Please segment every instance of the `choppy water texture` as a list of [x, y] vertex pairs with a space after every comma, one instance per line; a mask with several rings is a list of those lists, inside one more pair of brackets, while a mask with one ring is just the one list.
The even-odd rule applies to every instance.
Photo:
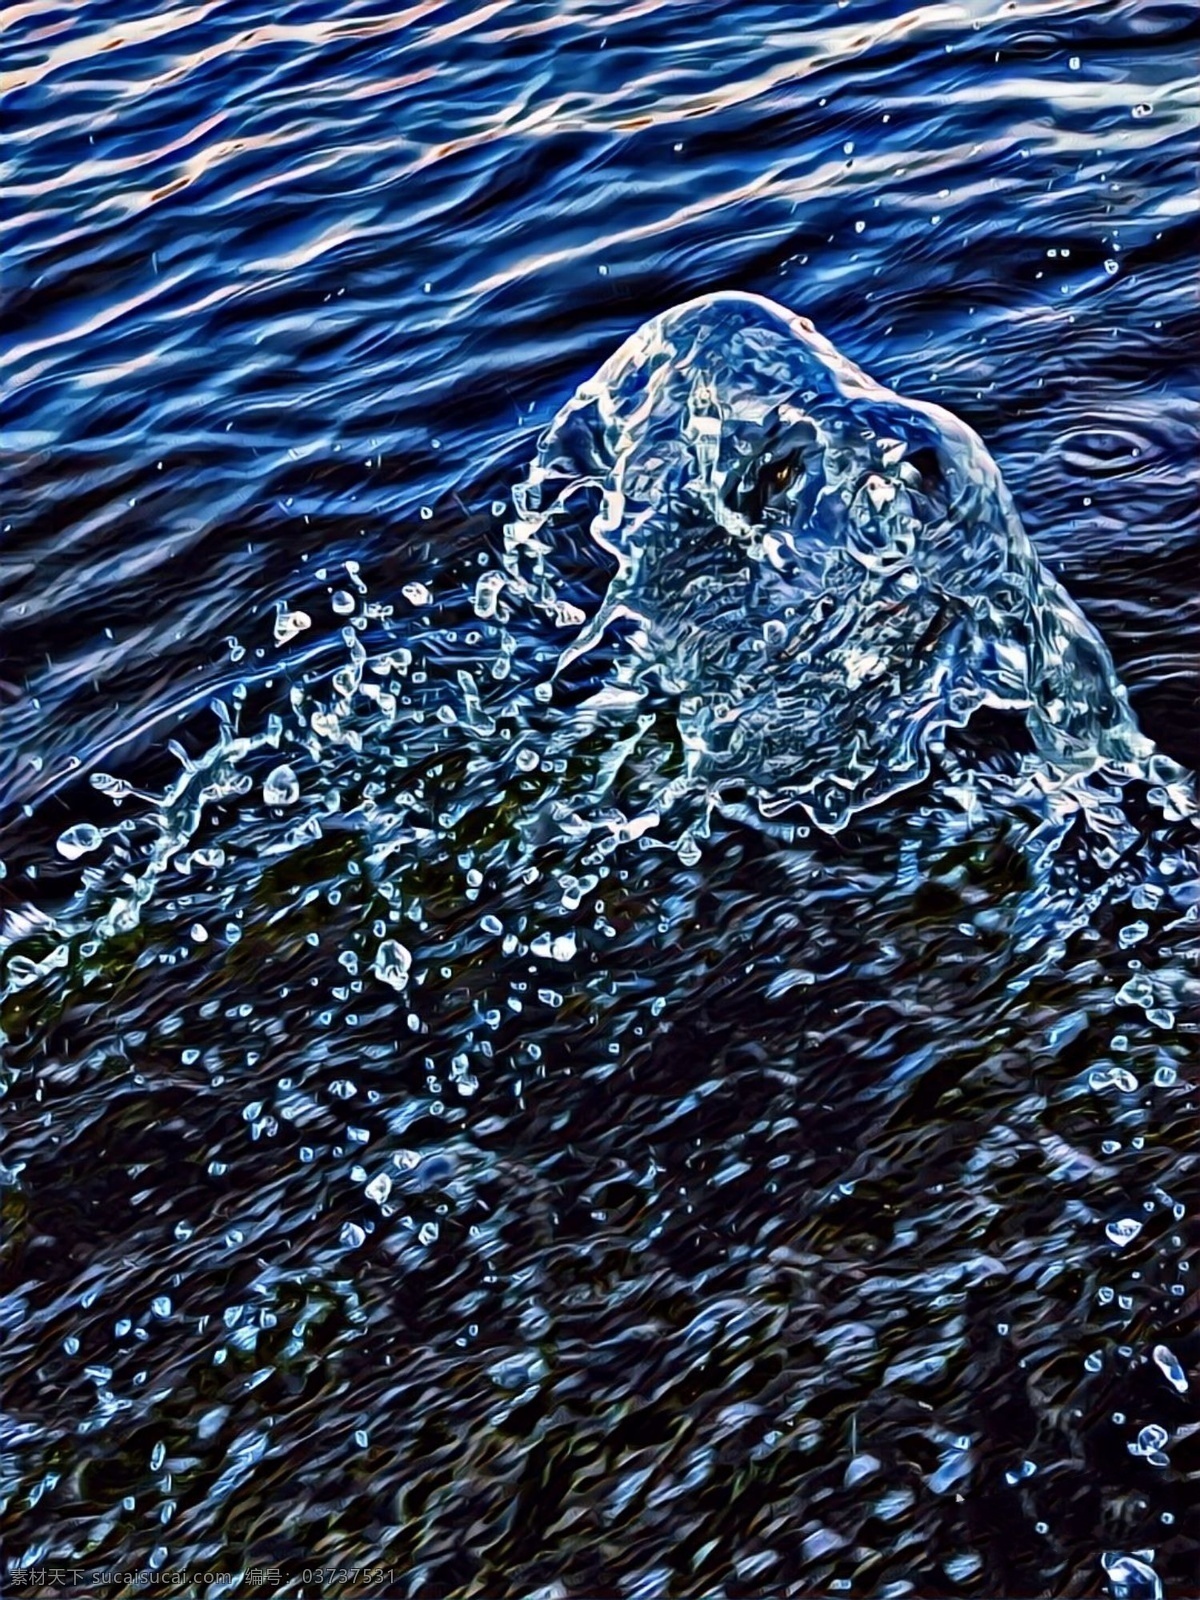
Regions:
[[8, 1578], [79, 1568], [60, 1593], [138, 1593], [125, 1570], [241, 1573], [240, 1593], [438, 1596], [1194, 1597], [1200, 1560], [1197, 1267], [1200, 884], [1193, 778], [1200, 750], [1194, 152], [1193, 17], [1176, 5], [541, 5], [119, 9], [91, 2], [3, 11], [3, 502], [0, 509], [1, 1494]]

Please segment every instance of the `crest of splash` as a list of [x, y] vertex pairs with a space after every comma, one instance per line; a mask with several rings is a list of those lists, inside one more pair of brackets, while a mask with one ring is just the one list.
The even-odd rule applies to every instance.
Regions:
[[620, 656], [600, 700], [630, 702], [650, 686], [672, 697], [687, 758], [685, 779], [726, 809], [770, 818], [805, 812], [827, 831], [926, 776], [931, 741], [985, 705], [1023, 714], [1041, 765], [1071, 777], [1100, 766], [1172, 785], [1180, 776], [1139, 731], [1105, 645], [1035, 555], [994, 462], [977, 436], [949, 412], [883, 388], [841, 356], [808, 322], [759, 296], [723, 292], [678, 306], [638, 328], [561, 410], [544, 434], [506, 530], [507, 581], [568, 634], [557, 663], [559, 673], [620, 631]]

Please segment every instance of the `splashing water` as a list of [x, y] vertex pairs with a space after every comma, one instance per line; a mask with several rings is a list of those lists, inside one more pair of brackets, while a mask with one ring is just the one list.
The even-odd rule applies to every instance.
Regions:
[[[355, 568], [326, 586], [337, 669], [311, 667], [318, 603], [276, 610], [277, 688], [236, 684], [214, 743], [157, 796], [99, 774], [92, 786], [125, 816], [106, 826], [67, 820], [56, 854], [80, 879], [63, 901], [11, 912], [1, 959], [8, 1101], [17, 1128], [6, 1183], [51, 1239], [59, 1160], [124, 1161], [136, 1196], [164, 1183], [171, 1203], [136, 1221], [138, 1244], [98, 1235], [82, 1286], [51, 1259], [19, 1336], [81, 1394], [77, 1411], [17, 1440], [10, 1480], [51, 1502], [62, 1451], [101, 1459], [171, 1433], [187, 1435], [130, 1512], [96, 1497], [77, 1543], [116, 1559], [152, 1514], [181, 1566], [233, 1506], [260, 1504], [271, 1463], [302, 1456], [312, 1383], [350, 1373], [361, 1427], [336, 1418], [334, 1453], [372, 1448], [415, 1481], [428, 1453], [394, 1373], [421, 1370], [422, 1427], [467, 1442], [463, 1476], [506, 1509], [520, 1429], [566, 1429], [564, 1448], [610, 1438], [631, 1344], [651, 1333], [652, 1393], [699, 1418], [697, 1438], [647, 1497], [639, 1445], [613, 1467], [601, 1521], [652, 1529], [658, 1494], [684, 1518], [734, 1436], [785, 1509], [822, 1484], [823, 1517], [790, 1537], [813, 1587], [852, 1584], [850, 1551], [905, 1515], [931, 1518], [953, 1583], [984, 1570], [984, 1554], [963, 1548], [953, 1506], [1018, 1502], [1034, 1532], [1021, 1572], [1101, 1563], [1101, 1543], [1058, 1519], [1062, 1493], [1044, 1458], [1098, 1461], [1114, 1505], [1126, 1471], [1168, 1482], [1189, 1357], [1170, 1315], [1186, 1286], [1177, 1144], [1196, 1025], [1196, 811], [1188, 778], [1138, 732], [1104, 644], [1035, 557], [987, 451], [954, 417], [876, 386], [799, 319], [755, 296], [717, 295], [676, 308], [637, 331], [553, 419], [500, 537], [402, 577], [381, 601]], [[449, 1500], [422, 1492], [398, 1534], [416, 1592], [454, 1585], [418, 1552], [456, 1524]], [[1024, 1394], [1032, 1352], [1061, 1419], [1012, 1443], [992, 1387]], [[1158, 1592], [1142, 1522], [1102, 1559], [1114, 1595]], [[1119, 1381], [1138, 1397], [1103, 1449], [1079, 1420]], [[45, 1117], [79, 1128], [77, 1156], [46, 1152]], [[129, 1095], [143, 1108], [131, 1144], [103, 1132]], [[1000, 1526], [979, 1536], [993, 1573], [1009, 1536]], [[747, 1346], [763, 1369], [733, 1395]], [[1039, 1220], [1025, 1228], [1012, 1171]], [[397, 1333], [396, 1292], [414, 1323]]]
[[[1125, 773], [1145, 772], [1153, 749], [1136, 727], [1106, 648], [1062, 589], [1040, 566], [993, 462], [971, 429], [936, 406], [896, 396], [854, 367], [805, 321], [757, 295], [724, 293], [689, 302], [639, 328], [561, 411], [543, 437], [536, 464], [516, 497], [521, 516], [509, 528], [507, 567], [515, 583], [563, 629], [577, 628], [559, 659], [560, 671], [590, 651], [618, 621], [632, 625], [615, 673], [623, 687], [653, 681], [676, 696], [689, 780], [708, 783], [716, 795], [741, 788], [767, 818], [802, 808], [830, 830], [927, 774], [929, 741], [984, 706], [1024, 713], [1039, 758], [1059, 773], [1089, 771], [1102, 761]], [[617, 567], [597, 604], [581, 604], [562, 575], [588, 566], [607, 556]], [[1159, 756], [1155, 778], [1179, 783], [1181, 774]]]

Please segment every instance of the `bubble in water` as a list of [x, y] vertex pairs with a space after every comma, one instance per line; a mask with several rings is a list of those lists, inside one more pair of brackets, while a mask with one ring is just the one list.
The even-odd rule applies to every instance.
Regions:
[[366, 1235], [364, 1230], [357, 1224], [348, 1221], [343, 1227], [339, 1236], [342, 1247], [348, 1249], [354, 1249], [360, 1247], [365, 1241]]
[[375, 974], [380, 980], [399, 992], [407, 987], [412, 964], [411, 954], [405, 946], [395, 939], [388, 939], [381, 943], [377, 952], [373, 968]]
[[406, 600], [414, 606], [420, 606], [428, 604], [432, 598], [429, 589], [422, 583], [414, 581], [403, 586], [401, 592]]
[[100, 830], [91, 824], [83, 823], [67, 829], [56, 841], [56, 849], [66, 860], [73, 860], [98, 848], [104, 839]]
[[263, 798], [266, 804], [273, 806], [290, 806], [298, 800], [300, 792], [299, 781], [293, 768], [285, 762], [273, 769], [265, 781], [263, 787]]
[[339, 615], [349, 615], [355, 610], [355, 599], [347, 590], [335, 590], [331, 597], [331, 605], [334, 612]]

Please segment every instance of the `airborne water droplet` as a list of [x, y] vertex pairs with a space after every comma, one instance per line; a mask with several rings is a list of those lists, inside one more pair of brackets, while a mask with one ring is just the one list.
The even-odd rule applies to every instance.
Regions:
[[1132, 1242], [1142, 1230], [1142, 1222], [1132, 1218], [1122, 1218], [1107, 1224], [1105, 1231], [1109, 1241], [1119, 1248], [1123, 1248]]
[[281, 602], [277, 606], [276, 618], [274, 628], [274, 638], [277, 646], [288, 642], [300, 632], [311, 627], [311, 617], [302, 610], [290, 611], [286, 604]]
[[1187, 1392], [1189, 1385], [1187, 1377], [1179, 1360], [1167, 1346], [1160, 1344], [1153, 1348], [1152, 1356], [1155, 1363], [1171, 1385], [1181, 1394]]
[[373, 969], [377, 977], [398, 992], [403, 990], [407, 985], [413, 959], [406, 947], [395, 939], [384, 940], [379, 947]]
[[66, 860], [74, 860], [85, 854], [95, 850], [102, 843], [103, 837], [99, 829], [90, 824], [82, 823], [67, 829], [57, 840], [57, 850]]
[[1102, 1564], [1108, 1578], [1112, 1600], [1162, 1600], [1163, 1591], [1161, 1583], [1152, 1566], [1138, 1557], [1106, 1552], [1102, 1557]]
[[1106, 1069], [1095, 1068], [1089, 1075], [1088, 1084], [1091, 1089], [1099, 1091], [1111, 1086], [1123, 1093], [1133, 1093], [1138, 1087], [1137, 1080], [1131, 1072], [1121, 1067], [1111, 1067]]
[[290, 806], [298, 800], [300, 791], [297, 777], [293, 768], [285, 763], [276, 767], [268, 776], [263, 785], [263, 798], [266, 804], [273, 806]]
[[1142, 1428], [1138, 1435], [1135, 1448], [1135, 1452], [1142, 1455], [1148, 1455], [1154, 1452], [1160, 1451], [1167, 1442], [1169, 1436], [1167, 1429], [1158, 1424], [1149, 1424]]

